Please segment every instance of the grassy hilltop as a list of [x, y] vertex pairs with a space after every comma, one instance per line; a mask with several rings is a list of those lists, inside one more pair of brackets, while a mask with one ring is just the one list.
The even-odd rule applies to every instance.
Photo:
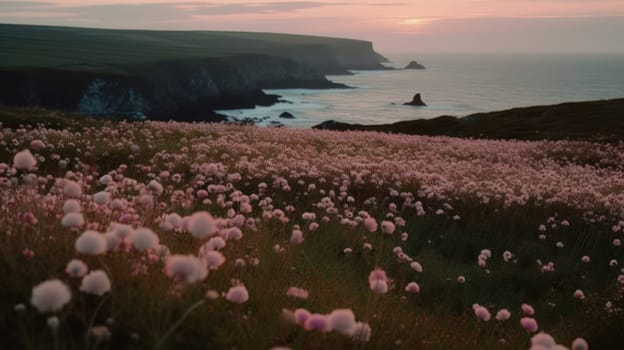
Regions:
[[148, 62], [206, 58], [221, 58], [246, 54], [257, 54], [283, 57], [309, 64], [327, 72], [343, 72], [347, 69], [379, 68], [384, 58], [373, 51], [372, 43], [358, 40], [287, 34], [242, 32], [204, 31], [119, 30], [65, 27], [0, 24], [0, 50], [3, 54], [0, 58], [0, 68], [23, 67], [105, 71], [115, 73], [126, 72], [124, 66]]

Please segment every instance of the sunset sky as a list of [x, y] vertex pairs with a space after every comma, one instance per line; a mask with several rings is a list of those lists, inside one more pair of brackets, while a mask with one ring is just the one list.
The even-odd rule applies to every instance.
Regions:
[[624, 52], [624, 0], [449, 0], [419, 1], [381, 0], [359, 1], [320, 0], [316, 1], [233, 1], [127, 0], [79, 0], [9, 1], [1, 0], [0, 5], [0, 23], [46, 24], [114, 28], [231, 30], [281, 32], [345, 37], [372, 40], [379, 51], [388, 52]]

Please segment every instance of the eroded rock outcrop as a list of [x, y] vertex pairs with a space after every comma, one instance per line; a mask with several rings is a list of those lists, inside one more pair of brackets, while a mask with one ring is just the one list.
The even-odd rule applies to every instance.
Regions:
[[51, 69], [0, 70], [0, 103], [5, 105], [42, 107], [98, 116], [146, 117], [150, 119], [203, 120], [223, 120], [212, 112], [217, 109], [251, 108], [257, 105], [270, 105], [278, 101], [279, 96], [263, 93], [263, 88], [322, 88], [345, 87], [328, 81], [317, 69], [283, 58], [258, 55], [243, 55], [222, 59], [203, 59], [156, 62], [126, 66], [127, 74]]
[[417, 106], [427, 106], [425, 102], [422, 100], [421, 95], [420, 93], [416, 93], [413, 98], [412, 101], [404, 103], [404, 105]]

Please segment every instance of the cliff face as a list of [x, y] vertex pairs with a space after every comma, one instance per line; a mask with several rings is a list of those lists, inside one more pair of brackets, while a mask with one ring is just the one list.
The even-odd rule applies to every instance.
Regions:
[[381, 69], [385, 58], [374, 51], [372, 43], [368, 41], [289, 34], [209, 31], [170, 31], [124, 30], [0, 24], [0, 68], [15, 67], [47, 68], [70, 67], [91, 69], [95, 67], [109, 69], [121, 65], [160, 61], [187, 59], [228, 57], [253, 54], [285, 58], [308, 65], [325, 74], [344, 74], [350, 69]]
[[385, 69], [385, 67], [380, 63], [387, 62], [387, 59], [374, 51], [372, 43], [367, 41], [345, 40], [331, 46], [334, 52], [336, 52], [336, 56], [341, 65], [352, 70], [368, 70]]
[[286, 34], [234, 32], [117, 30], [0, 24], [0, 104], [51, 108], [97, 115], [145, 116], [149, 118], [162, 119], [174, 116], [179, 120], [220, 119], [211, 111], [218, 109], [250, 107], [274, 103], [278, 97], [264, 94], [262, 88], [332, 88], [345, 86], [332, 83], [325, 78], [324, 74], [349, 74], [348, 69], [381, 69], [382, 57], [374, 51], [371, 42], [355, 40]]
[[343, 88], [347, 86], [328, 81], [321, 70], [309, 63], [299, 62], [284, 58], [256, 55], [245, 55], [226, 59], [229, 64], [236, 66], [243, 76], [250, 80], [257, 86], [264, 89], [289, 88]]
[[178, 120], [220, 120], [212, 111], [216, 109], [241, 108], [276, 103], [278, 96], [264, 94], [261, 88], [312, 87], [324, 88], [340, 86], [330, 82], [317, 70], [286, 59], [256, 55], [246, 55], [217, 59], [206, 59], [157, 62], [123, 67], [124, 73], [103, 73], [84, 71], [49, 69], [0, 70], [0, 104], [19, 106], [35, 106], [82, 113], [90, 115], [114, 115], [135, 118], [165, 119], [173, 117]]

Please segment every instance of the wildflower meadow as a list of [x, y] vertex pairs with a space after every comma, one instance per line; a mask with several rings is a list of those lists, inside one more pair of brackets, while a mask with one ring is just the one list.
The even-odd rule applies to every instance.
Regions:
[[43, 123], [0, 128], [0, 349], [533, 349], [624, 349], [624, 144], [577, 141], [503, 141], [395, 135], [371, 132], [340, 132], [231, 125], [164, 122], [100, 122], [97, 126], [77, 121], [59, 127]]

